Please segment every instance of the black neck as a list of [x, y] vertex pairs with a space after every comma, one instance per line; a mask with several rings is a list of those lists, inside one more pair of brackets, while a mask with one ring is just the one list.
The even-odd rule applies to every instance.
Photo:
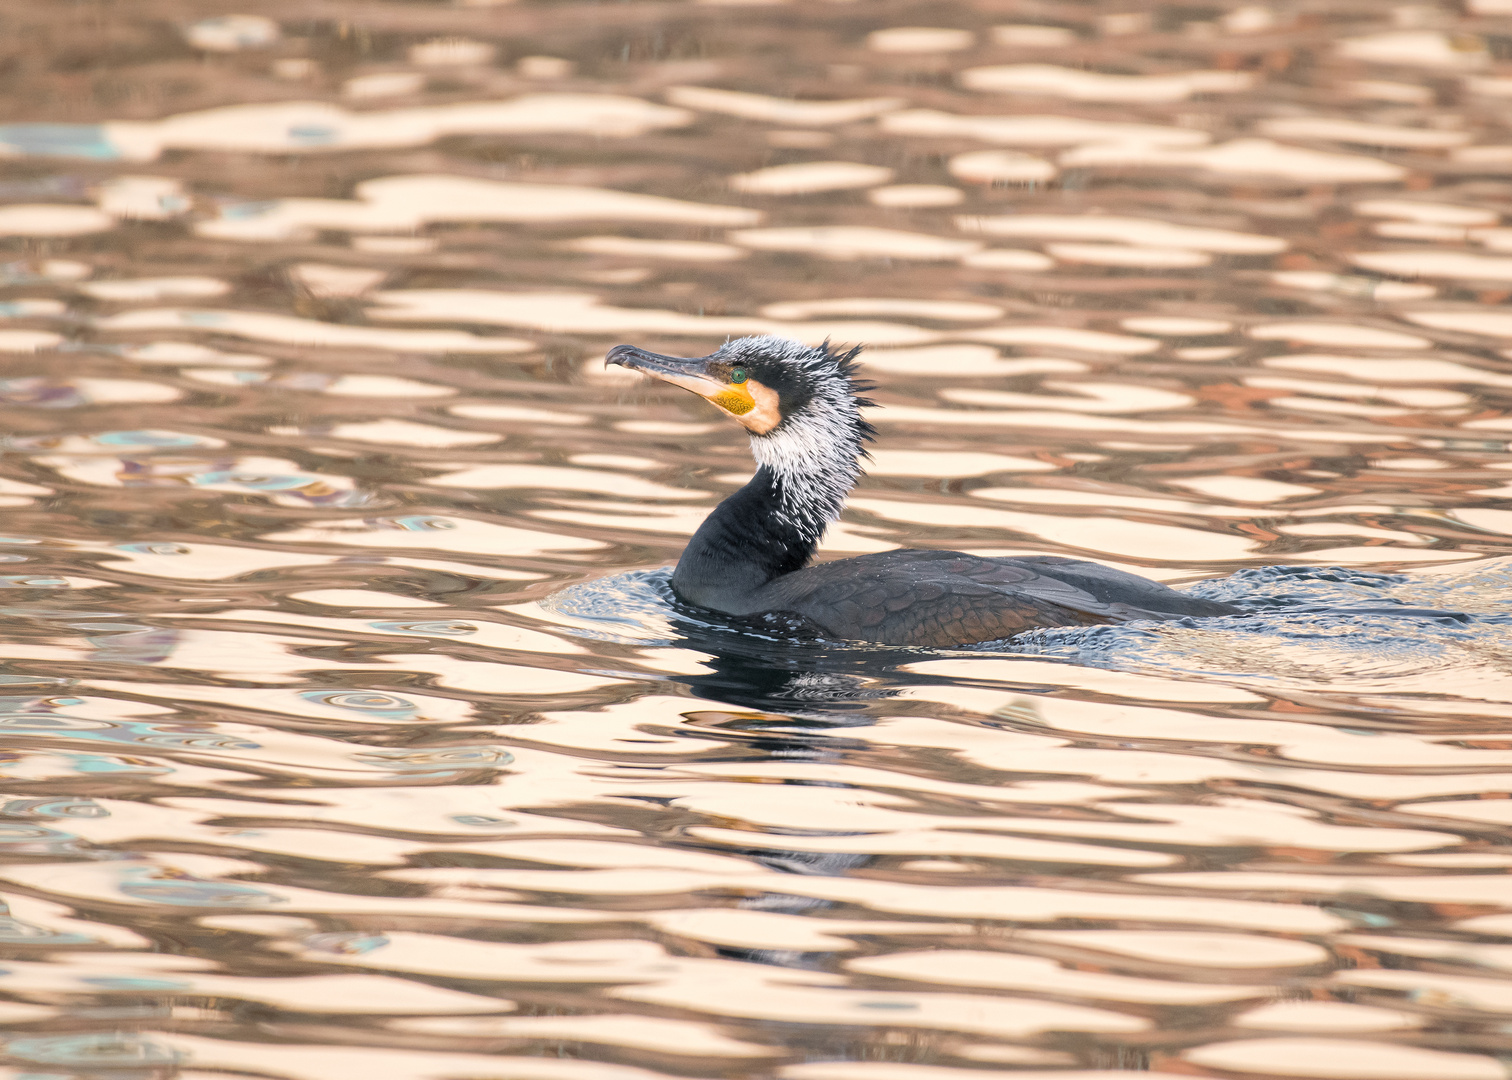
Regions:
[[672, 588], [687, 603], [733, 613], [744, 613], [742, 599], [774, 579], [802, 568], [812, 556], [825, 523], [791, 522], [776, 511], [782, 503], [778, 477], [764, 465], [746, 485], [719, 504], [689, 541], [672, 576]]

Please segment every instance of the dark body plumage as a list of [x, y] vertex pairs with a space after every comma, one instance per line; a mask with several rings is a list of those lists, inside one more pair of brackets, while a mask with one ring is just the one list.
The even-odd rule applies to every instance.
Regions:
[[936, 550], [900, 549], [821, 564], [775, 580], [757, 594], [762, 606], [798, 614], [839, 637], [890, 644], [945, 648], [1011, 637], [1034, 628], [1225, 614], [1234, 612], [1229, 606], [1192, 598], [1136, 576], [1088, 562], [1051, 557], [1000, 558]]
[[751, 430], [753, 451], [760, 465], [752, 481], [720, 503], [691, 538], [673, 574], [672, 589], [684, 602], [723, 613], [801, 627], [813, 634], [883, 644], [946, 648], [1005, 638], [1036, 628], [1236, 614], [1236, 607], [1188, 596], [1142, 577], [1089, 562], [1049, 556], [998, 558], [949, 551], [901, 549], [808, 566], [825, 526], [839, 514], [856, 478], [870, 428], [860, 416], [861, 396], [851, 357], [774, 338], [746, 338], [731, 342], [707, 358], [670, 358], [619, 345], [608, 358], [704, 395]]

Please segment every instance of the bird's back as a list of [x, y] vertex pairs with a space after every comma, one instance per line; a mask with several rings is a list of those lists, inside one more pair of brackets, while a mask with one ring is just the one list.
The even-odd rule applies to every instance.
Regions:
[[888, 644], [946, 648], [1005, 638], [1034, 628], [1234, 614], [1238, 610], [1228, 605], [1191, 597], [1144, 578], [1090, 562], [1047, 556], [992, 558], [947, 551], [900, 549], [815, 565], [775, 579], [756, 593], [760, 611], [792, 611], [840, 638]]

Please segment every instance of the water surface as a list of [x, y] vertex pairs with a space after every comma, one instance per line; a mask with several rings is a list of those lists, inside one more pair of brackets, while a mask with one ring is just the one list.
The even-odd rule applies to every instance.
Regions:
[[[3, 401], [0, 676], [0, 1010], [6, 1078], [565, 1080], [1095, 1080], [1147, 1075], [1334, 1080], [1506, 1080], [1512, 1055], [1512, 740], [1512, 307], [1512, 4], [792, 3], [318, 4], [12, 5], [0, 15], [0, 397]], [[665, 572], [705, 513], [751, 472], [743, 436], [697, 400], [601, 364], [616, 341], [687, 355], [761, 332], [863, 344], [878, 403], [876, 456], [823, 557], [910, 546], [1092, 558], [1242, 606], [1241, 617], [1052, 631], [945, 653], [745, 637], [670, 602]]]

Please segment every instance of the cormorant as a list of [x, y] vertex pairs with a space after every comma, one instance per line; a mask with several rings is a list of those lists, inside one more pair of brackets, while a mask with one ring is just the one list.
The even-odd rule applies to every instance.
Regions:
[[746, 485], [720, 503], [691, 538], [671, 577], [674, 594], [687, 604], [803, 634], [883, 644], [947, 648], [1005, 639], [1033, 628], [1236, 614], [1239, 608], [1186, 595], [1136, 575], [1089, 562], [1053, 556], [987, 557], [942, 550], [903, 549], [808, 565], [828, 524], [839, 517], [875, 430], [861, 415], [869, 385], [858, 379], [854, 348], [846, 352], [766, 335], [731, 340], [707, 357], [669, 357], [624, 344], [610, 350], [605, 363], [620, 365], [683, 388], [706, 399], [747, 429], [758, 470]]

